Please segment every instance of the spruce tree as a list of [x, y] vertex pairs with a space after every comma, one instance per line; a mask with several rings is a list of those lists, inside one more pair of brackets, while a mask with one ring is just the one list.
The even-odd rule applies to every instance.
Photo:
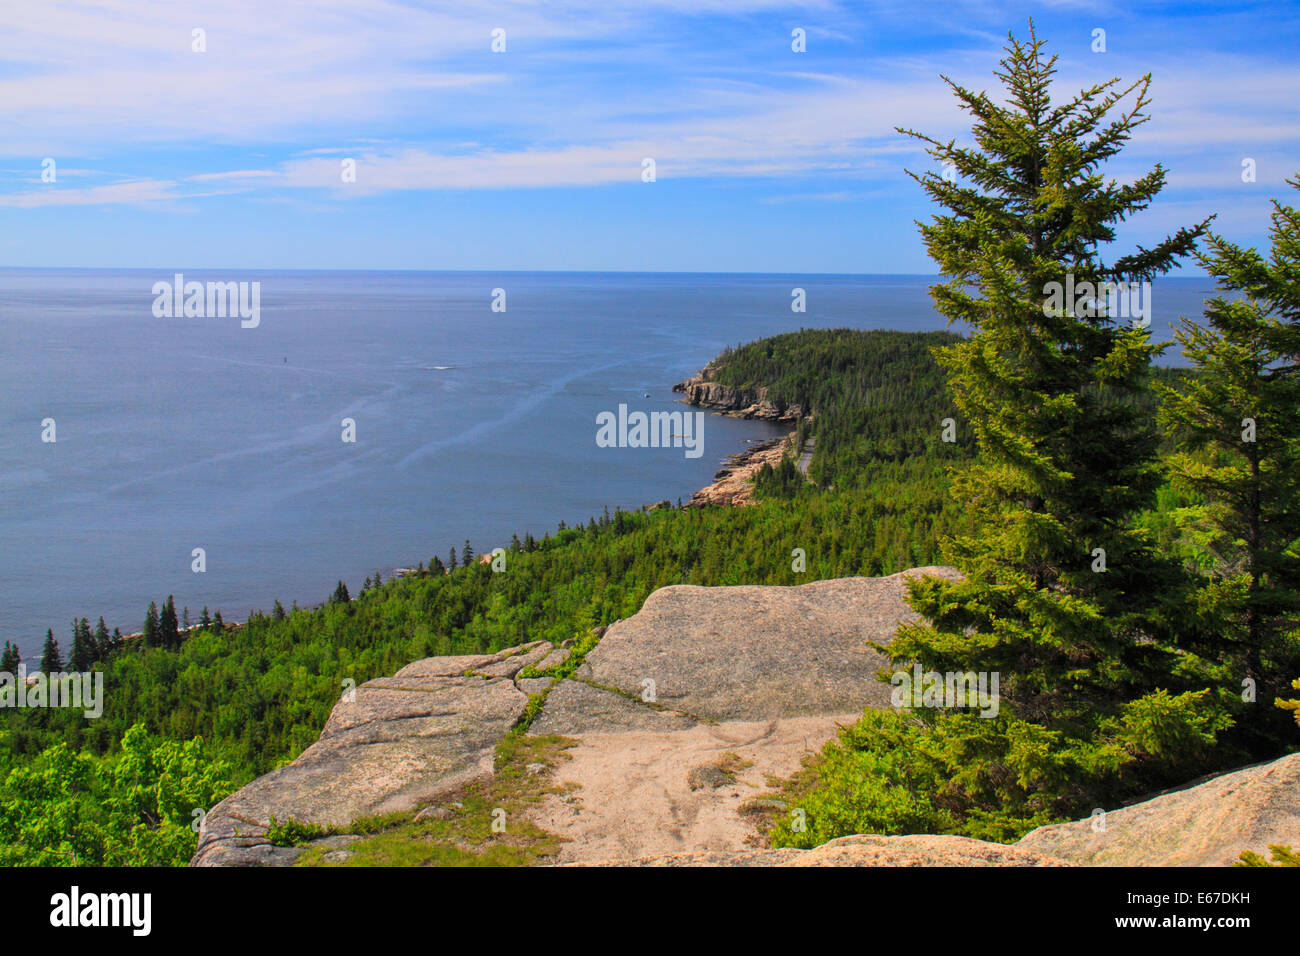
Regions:
[[[1099, 172], [1147, 119], [1149, 75], [1125, 86], [1113, 78], [1057, 103], [1050, 96], [1056, 58], [1045, 56], [1031, 24], [1028, 43], [1010, 37], [999, 72], [1006, 102], [943, 78], [973, 121], [973, 146], [910, 132], [945, 171], [911, 175], [945, 212], [919, 230], [945, 281], [930, 289], [939, 312], [970, 329], [969, 337], [937, 351], [955, 403], [974, 433], [978, 457], [954, 470], [953, 489], [973, 529], [946, 542], [963, 581], [928, 579], [911, 585], [911, 606], [927, 620], [902, 628], [888, 650], [898, 664], [917, 662], [924, 671], [998, 673], [1000, 681], [1000, 715], [985, 721], [972, 710], [924, 713], [926, 721], [950, 720], [951, 801], [975, 814], [1050, 815], [1086, 808], [1125, 765], [1140, 758], [1176, 762], [1199, 753], [1223, 721], [1201, 709], [1206, 692], [1168, 695], [1189, 680], [1171, 678], [1176, 658], [1162, 602], [1178, 589], [1177, 567], [1155, 554], [1133, 517], [1150, 503], [1159, 480], [1156, 459], [1158, 435], [1142, 404], [1156, 347], [1145, 329], [1095, 306], [1111, 282], [1120, 290], [1167, 272], [1192, 251], [1208, 223], [1184, 229], [1154, 245], [1108, 261], [1103, 255], [1118, 225], [1149, 205], [1165, 183], [1160, 164], [1126, 185]], [[1073, 288], [1079, 293], [1065, 302], [1056, 291]]]
[[145, 647], [156, 647], [161, 645], [160, 621], [158, 609], [156, 603], [151, 601], [147, 611], [142, 633], [142, 641]]
[[[1174, 387], [1165, 387], [1160, 416], [1177, 444], [1172, 463], [1174, 479], [1206, 503], [1198, 511], [1198, 539], [1209, 562], [1196, 604], [1204, 613], [1201, 652], [1225, 664], [1224, 679], [1229, 686], [1244, 744], [1261, 757], [1284, 745], [1293, 734], [1271, 702], [1286, 690], [1290, 676], [1300, 671], [1300, 537], [1300, 432], [1295, 423], [1300, 410], [1300, 212], [1274, 199], [1270, 225], [1272, 251], [1268, 259], [1254, 248], [1244, 249], [1219, 235], [1211, 235], [1198, 261], [1216, 280], [1220, 295], [1207, 302], [1204, 325], [1184, 317], [1176, 336], [1196, 372]], [[1243, 682], [1254, 691], [1253, 695], [1240, 693]], [[1300, 177], [1289, 184], [1300, 189]]]
[[101, 615], [96, 626], [94, 638], [96, 650], [96, 659], [100, 661], [107, 661], [110, 654], [114, 649], [114, 640], [110, 633], [102, 616]]
[[47, 629], [47, 634], [42, 653], [40, 670], [47, 674], [51, 674], [63, 671], [63, 665], [60, 648], [52, 633], [52, 629]]
[[458, 563], [456, 550], [453, 545], [450, 549], [449, 558], [447, 563], [449, 570], [454, 571], [458, 567]]
[[174, 597], [169, 595], [162, 609], [159, 619], [159, 639], [162, 646], [169, 649], [176, 649], [180, 644], [179, 624], [174, 604]]
[[88, 620], [83, 618], [79, 621], [73, 620], [73, 638], [68, 663], [71, 670], [75, 672], [83, 672], [88, 670], [94, 662], [96, 657], [94, 643]]
[[12, 675], [17, 675], [18, 669], [21, 662], [21, 654], [17, 645], [7, 640], [4, 643], [3, 653], [0, 657], [0, 671]]
[[462, 555], [462, 563], [467, 567], [473, 566], [475, 554], [468, 539], [465, 539]]

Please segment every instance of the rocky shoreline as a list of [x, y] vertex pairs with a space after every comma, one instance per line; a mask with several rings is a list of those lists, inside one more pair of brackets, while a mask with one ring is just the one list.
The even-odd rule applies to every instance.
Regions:
[[766, 463], [775, 468], [792, 449], [796, 438], [796, 432], [791, 432], [788, 436], [761, 443], [739, 453], [728, 456], [726, 465], [716, 473], [714, 482], [696, 492], [688, 503], [687, 507], [701, 507], [709, 505], [745, 506], [753, 504], [753, 477]]
[[737, 388], [716, 382], [712, 377], [716, 370], [714, 364], [710, 363], [696, 376], [673, 386], [672, 391], [686, 395], [684, 401], [689, 405], [713, 409], [729, 416], [750, 419], [760, 419], [783, 423], [794, 423], [805, 417], [804, 409], [798, 404], [785, 405], [770, 400], [768, 387]]
[[[779, 423], [795, 423], [807, 417], [799, 404], [786, 405], [772, 401], [767, 387], [737, 388], [714, 381], [715, 365], [711, 362], [694, 377], [674, 385], [671, 390], [685, 395], [684, 402], [691, 406], [708, 408], [730, 417], [764, 420]], [[700, 507], [711, 505], [745, 506], [753, 503], [753, 477], [766, 463], [775, 468], [786, 455], [794, 453], [797, 433], [793, 431], [786, 437], [763, 442], [727, 458], [725, 467], [717, 472], [713, 483], [694, 493], [687, 507]]]

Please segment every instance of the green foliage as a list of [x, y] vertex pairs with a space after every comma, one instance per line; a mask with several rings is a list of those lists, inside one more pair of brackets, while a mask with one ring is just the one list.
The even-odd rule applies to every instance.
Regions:
[[[1054, 64], [1033, 35], [1028, 43], [1011, 40], [1000, 73], [1008, 105], [949, 82], [974, 124], [974, 149], [912, 133], [961, 179], [930, 173], [914, 178], [946, 212], [920, 230], [946, 281], [932, 289], [939, 310], [974, 333], [938, 350], [954, 400], [975, 434], [977, 456], [954, 466], [953, 490], [971, 524], [949, 542], [949, 554], [965, 579], [913, 581], [909, 600], [923, 620], [902, 627], [885, 651], [899, 668], [919, 663], [925, 671], [999, 674], [1001, 707], [991, 718], [961, 708], [869, 713], [824, 752], [800, 805], [807, 813], [806, 832], [783, 820], [772, 833], [777, 843], [807, 847], [850, 832], [939, 832], [1002, 840], [1219, 766], [1241, 753], [1215, 745], [1231, 723], [1227, 660], [1213, 648], [1186, 641], [1192, 593], [1180, 558], [1192, 554], [1177, 516], [1199, 504], [1204, 489], [1162, 489], [1150, 364], [1159, 351], [1145, 333], [1077, 300], [1050, 308], [1052, 282], [1132, 282], [1165, 272], [1193, 249], [1205, 223], [1106, 265], [1100, 257], [1119, 223], [1146, 207], [1164, 185], [1160, 166], [1128, 186], [1105, 181], [1098, 170], [1145, 120], [1149, 77], [1121, 90], [1110, 80], [1054, 106], [1049, 93]], [[1167, 384], [1196, 378], [1165, 372]]]
[[[969, 430], [960, 427], [960, 416], [947, 393], [943, 373], [933, 357], [932, 350], [959, 342], [959, 336], [949, 332], [907, 333], [892, 330], [809, 330], [779, 335], [726, 351], [711, 364], [713, 380], [737, 388], [767, 387], [769, 400], [786, 405], [799, 404], [813, 419], [801, 426], [800, 441], [811, 434], [817, 441], [809, 476], [821, 487], [861, 487], [869, 484], [873, 465], [921, 456], [937, 461], [957, 458], [970, 450]], [[777, 476], [765, 475], [758, 484], [761, 492], [787, 497], [803, 484], [792, 464]], [[951, 417], [959, 423], [956, 443], [941, 441], [942, 420]]]
[[[939, 351], [956, 402], [974, 429], [979, 455], [954, 473], [954, 491], [973, 520], [973, 533], [955, 537], [950, 553], [966, 580], [921, 582], [911, 588], [911, 604], [927, 620], [901, 629], [889, 652], [897, 663], [919, 661], [926, 670], [1000, 672], [1002, 703], [1017, 719], [1050, 730], [1063, 765], [1043, 781], [1054, 799], [1070, 801], [1072, 791], [1106, 788], [1121, 765], [1141, 760], [1152, 764], [1151, 778], [1166, 774], [1203, 730], [1223, 726], [1218, 718], [1202, 721], [1183, 694], [1204, 687], [1206, 673], [1174, 645], [1169, 604], [1178, 597], [1181, 569], [1154, 549], [1140, 519], [1159, 487], [1158, 438], [1148, 413], [1151, 360], [1159, 351], [1146, 332], [1077, 301], [1051, 307], [1051, 284], [1133, 282], [1165, 272], [1192, 249], [1204, 223], [1105, 266], [1100, 250], [1114, 239], [1115, 226], [1146, 207], [1161, 189], [1165, 176], [1159, 165], [1128, 187], [1103, 179], [1097, 168], [1119, 152], [1146, 115], [1148, 77], [1122, 89], [1110, 80], [1053, 105], [1050, 91], [1055, 59], [1041, 54], [1042, 42], [1032, 36], [1027, 44], [1011, 38], [999, 74], [1008, 104], [948, 82], [963, 108], [973, 116], [976, 148], [962, 148], [914, 133], [938, 162], [951, 164], [963, 179], [953, 182], [933, 172], [915, 178], [946, 212], [920, 228], [928, 249], [948, 281], [932, 288], [938, 310], [975, 334]], [[1122, 714], [1130, 731], [1156, 747], [1126, 747], [1122, 760], [1102, 726]], [[1136, 709], [1135, 700], [1176, 689], [1176, 707], [1163, 695]], [[1075, 770], [1098, 777], [1086, 783]]]
[[1244, 851], [1234, 866], [1241, 867], [1300, 867], [1300, 854], [1289, 846], [1270, 844], [1269, 848], [1272, 863], [1259, 854], [1252, 851]]
[[1138, 754], [1158, 756], [1188, 773], [1194, 772], [1225, 718], [1206, 708], [1199, 694], [1172, 697], [1162, 692], [1138, 699], [1101, 730], [1106, 743], [1068, 738], [1061, 731], [1003, 714], [988, 719], [972, 712], [942, 711], [924, 717], [896, 711], [867, 711], [857, 725], [841, 730], [838, 741], [827, 746], [815, 766], [815, 783], [794, 802], [805, 814], [802, 832], [795, 825], [796, 817], [783, 818], [772, 832], [773, 845], [807, 848], [850, 833], [941, 833], [1011, 843], [1033, 828], [1067, 818], [1085, 816], [1094, 806], [1118, 799], [1119, 787], [1098, 788], [1098, 774], [1115, 775]]
[[163, 740], [136, 724], [127, 730], [114, 757], [98, 758], [72, 750], [65, 741], [57, 743], [24, 764], [0, 763], [0, 865], [173, 865], [185, 865], [195, 851], [197, 817], [235, 789], [229, 764], [211, 758], [200, 740]]
[[774, 845], [810, 847], [847, 833], [934, 833], [963, 835], [986, 840], [1011, 841], [1031, 829], [1062, 818], [1065, 803], [1057, 794], [1085, 772], [1075, 751], [1060, 746], [1059, 734], [1038, 725], [1000, 715], [992, 720], [957, 711], [944, 712], [929, 722], [897, 711], [868, 711], [858, 724], [841, 731], [838, 742], [830, 745], [816, 767], [816, 784], [796, 804], [806, 812], [806, 831], [797, 832], [793, 816], [782, 821], [773, 833]]
[[[1275, 704], [1278, 708], [1290, 711], [1295, 719], [1297, 726], [1300, 726], [1300, 699], [1287, 699], [1277, 698]], [[1295, 690], [1300, 691], [1300, 678], [1292, 681], [1291, 687]]]
[[[1208, 252], [1198, 259], [1217, 280], [1220, 291], [1239, 298], [1215, 297], [1207, 305], [1204, 325], [1185, 318], [1176, 336], [1199, 373], [1165, 389], [1159, 418], [1176, 443], [1170, 466], [1176, 485], [1194, 492], [1200, 503], [1180, 516], [1200, 536], [1196, 628], [1188, 637], [1202, 654], [1210, 645], [1227, 666], [1227, 677], [1239, 686], [1249, 678], [1260, 700], [1268, 701], [1284, 691], [1286, 677], [1300, 669], [1300, 438], [1294, 423], [1300, 404], [1300, 212], [1275, 200], [1270, 230], [1273, 246], [1271, 258], [1212, 234]], [[1287, 739], [1287, 721], [1274, 709], [1238, 699], [1234, 707], [1244, 746], [1257, 750]]]
[[291, 818], [282, 822], [271, 816], [267, 830], [268, 839], [272, 846], [289, 847], [304, 845], [314, 840], [331, 835], [334, 831], [329, 827], [308, 823]]
[[776, 469], [769, 463], [765, 463], [754, 476], [753, 481], [755, 496], [762, 497], [789, 499], [794, 498], [806, 489], [807, 483], [792, 459], [788, 456], [782, 458]]
[[50, 674], [61, 671], [63, 667], [61, 654], [58, 642], [54, 637], [51, 629], [47, 629], [47, 633], [42, 653], [40, 669], [43, 673]]

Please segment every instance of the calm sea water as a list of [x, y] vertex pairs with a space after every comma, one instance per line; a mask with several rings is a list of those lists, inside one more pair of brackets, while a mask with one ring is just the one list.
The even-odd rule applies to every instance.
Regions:
[[[148, 602], [174, 593], [178, 607], [221, 609], [233, 621], [278, 599], [308, 605], [324, 600], [340, 577], [355, 591], [366, 576], [442, 556], [468, 538], [480, 554], [530, 529], [534, 535], [614, 509], [687, 496], [710, 481], [723, 457], [785, 429], [709, 415], [702, 458], [688, 459], [681, 449], [608, 449], [595, 446], [596, 414], [626, 403], [632, 411], [682, 410], [670, 386], [695, 372], [724, 347], [803, 327], [942, 329], [928, 298], [926, 277], [663, 274], [218, 272], [183, 269], [186, 280], [261, 282], [261, 325], [245, 330], [237, 318], [155, 318], [152, 285], [173, 278], [163, 270], [0, 270], [0, 635], [36, 655], [48, 626], [67, 650], [72, 617], [104, 618], [127, 633], [140, 629]], [[1210, 281], [1180, 278], [1156, 285], [1156, 336], [1167, 339], [1169, 319], [1198, 312]], [[791, 288], [807, 290], [807, 313], [791, 313]], [[195, 547], [206, 550], [206, 573], [190, 570]], [[356, 421], [356, 443], [340, 440], [345, 417]], [[506, 312], [490, 310], [495, 288], [506, 290]], [[42, 442], [44, 419], [55, 419], [57, 442]]]

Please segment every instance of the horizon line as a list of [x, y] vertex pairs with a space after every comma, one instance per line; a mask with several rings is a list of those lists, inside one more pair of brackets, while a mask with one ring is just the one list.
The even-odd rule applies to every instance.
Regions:
[[[889, 272], [853, 272], [692, 270], [583, 269], [523, 269], [515, 268], [493, 269], [419, 269], [397, 268], [192, 266], [22, 266], [0, 265], [0, 272], [19, 271], [145, 272], [156, 273], [160, 272], [181, 273], [191, 270], [201, 272], [226, 271], [279, 273], [432, 274], [446, 275], [459, 274], [599, 275], [673, 275], [696, 276], [804, 276], [866, 278], [877, 277], [942, 279], [941, 273]], [[1156, 277], [1154, 281], [1168, 279], [1213, 279], [1208, 273], [1175, 275], [1171, 273]]]

